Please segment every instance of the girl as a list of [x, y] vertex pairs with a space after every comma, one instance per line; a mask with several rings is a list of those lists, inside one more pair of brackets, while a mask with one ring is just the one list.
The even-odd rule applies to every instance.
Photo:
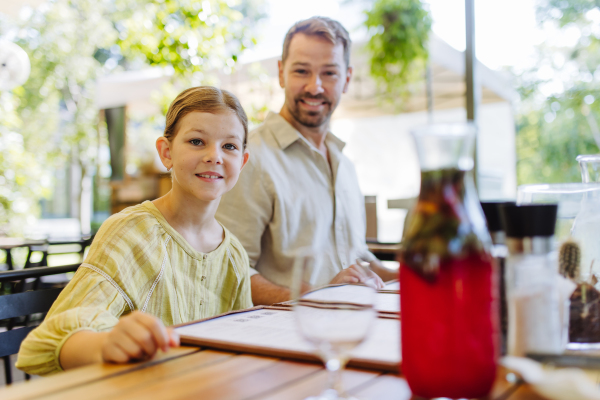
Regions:
[[123, 362], [149, 358], [158, 350], [180, 345], [178, 335], [166, 326], [182, 323], [252, 306], [247, 254], [237, 239], [214, 218], [221, 196], [234, 186], [249, 156], [245, 148], [247, 135], [247, 117], [238, 100], [227, 91], [205, 86], [185, 90], [171, 104], [167, 114], [164, 136], [157, 139], [156, 146], [163, 164], [172, 174], [172, 190], [163, 197], [128, 208], [110, 217], [100, 228], [85, 260], [71, 281], [56, 300], [43, 323], [29, 334], [22, 344], [18, 357], [17, 367], [28, 373], [41, 375], [96, 362]]

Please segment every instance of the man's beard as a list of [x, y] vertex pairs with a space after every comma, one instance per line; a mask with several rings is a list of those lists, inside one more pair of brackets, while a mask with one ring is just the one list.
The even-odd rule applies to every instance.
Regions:
[[[315, 96], [299, 95], [294, 100], [294, 107], [289, 111], [292, 115], [300, 124], [310, 128], [317, 128], [329, 122], [332, 112], [332, 103], [326, 98], [322, 96]], [[321, 100], [325, 102], [325, 109], [322, 111], [310, 111], [302, 110], [299, 105], [301, 99], [316, 100]]]

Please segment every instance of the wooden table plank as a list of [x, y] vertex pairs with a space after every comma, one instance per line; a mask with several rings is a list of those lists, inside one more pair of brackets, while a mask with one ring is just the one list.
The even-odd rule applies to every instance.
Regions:
[[[118, 365], [94, 365], [27, 383], [15, 385], [0, 391], [0, 399], [22, 399], [69, 400], [111, 398], [111, 400], [136, 398], [153, 399], [193, 399], [256, 400], [261, 399], [302, 400], [308, 396], [320, 393], [327, 384], [327, 373], [320, 364], [305, 363], [260, 356], [243, 355], [213, 350], [198, 351], [194, 348], [184, 347], [160, 354], [154, 359], [145, 363]], [[361, 370], [350, 369], [344, 372], [344, 385], [349, 392], [364, 399], [411, 399], [411, 393], [406, 381], [401, 376]], [[502, 400], [544, 400], [525, 385], [514, 391], [507, 390], [513, 385], [505, 380], [506, 372], [501, 369], [490, 399]]]
[[[328, 372], [324, 369], [314, 374], [312, 374], [303, 379], [298, 380], [278, 390], [266, 394], [253, 397], [252, 399], [271, 400], [303, 400], [307, 397], [317, 395], [323, 391], [326, 387], [328, 382]], [[349, 391], [364, 384], [369, 381], [377, 378], [382, 373], [371, 371], [367, 371], [348, 369], [344, 373], [342, 378], [345, 390]]]
[[73, 388], [69, 390], [58, 392], [52, 395], [42, 397], [39, 399], [50, 400], [77, 399], [83, 399], [90, 400], [111, 398], [125, 392], [147, 387], [150, 384], [159, 380], [163, 380], [178, 376], [191, 370], [208, 367], [212, 368], [216, 364], [236, 356], [232, 353], [210, 350], [204, 350], [190, 355], [169, 360], [165, 362], [159, 363], [143, 369], [133, 371]]
[[200, 350], [196, 347], [192, 347], [183, 346], [171, 349], [166, 353], [160, 352], [152, 359], [144, 362], [124, 364], [95, 364], [64, 372], [45, 378], [33, 380], [33, 381], [17, 383], [4, 388], [0, 388], [0, 399], [4, 400], [23, 399], [36, 399], [42, 396], [62, 391], [74, 387], [83, 385], [95, 381], [105, 379], [109, 377], [140, 369], [175, 358], [185, 356]]
[[529, 385], [523, 384], [506, 399], [509, 400], [548, 400], [540, 395], [533, 391]]
[[368, 242], [367, 244], [369, 251], [374, 252], [383, 253], [396, 254], [401, 249], [401, 245], [395, 243], [391, 244], [387, 243], [372, 243]]
[[[381, 400], [390, 399], [411, 399], [412, 395], [407, 382], [402, 376], [390, 374], [385, 374], [375, 380], [367, 382], [367, 383], [351, 393], [360, 398]], [[491, 392], [488, 398], [498, 400], [512, 400], [512, 397], [517, 387], [514, 383], [511, 383], [506, 380], [506, 375], [507, 371], [503, 368], [498, 369], [498, 375]], [[536, 400], [540, 400], [538, 397]]]
[[499, 365], [496, 379], [490, 395], [491, 399], [500, 400], [512, 399], [511, 395], [512, 396], [516, 390], [521, 384], [521, 382], [515, 382], [514, 379], [509, 382], [506, 378], [509, 371], [503, 367]]
[[[246, 375], [273, 365], [279, 361], [275, 358], [249, 355], [237, 355], [215, 365], [211, 365], [210, 368], [198, 368], [175, 377], [169, 376], [162, 379], [157, 377], [140, 388], [133, 390], [121, 392], [119, 396], [113, 396], [111, 400], [126, 399], [141, 399], [145, 400], [152, 399], [193, 399], [204, 398], [203, 393], [217, 387], [224, 388]], [[67, 398], [63, 400], [71, 400]]]
[[214, 386], [203, 391], [201, 397], [204, 400], [218, 399], [219, 400], [236, 400], [251, 399], [283, 388], [297, 380], [303, 379], [324, 369], [323, 367], [317, 364], [292, 361], [284, 361], [282, 360], [264, 369], [259, 370], [239, 378], [225, 385]]
[[362, 399], [391, 400], [407, 400], [411, 399], [412, 395], [411, 391], [405, 379], [399, 376], [390, 374], [386, 374], [378, 377], [355, 390], [348, 391], [352, 394]]

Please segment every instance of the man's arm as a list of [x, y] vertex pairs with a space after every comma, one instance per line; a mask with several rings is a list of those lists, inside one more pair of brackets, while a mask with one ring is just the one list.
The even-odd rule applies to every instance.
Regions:
[[252, 300], [254, 305], [269, 305], [274, 303], [283, 302], [290, 300], [290, 289], [282, 286], [277, 285], [258, 274], [256, 274], [251, 277], [251, 284]]
[[374, 260], [370, 261], [370, 269], [378, 275], [385, 282], [392, 280], [398, 279], [398, 270], [394, 270], [387, 268], [383, 265], [379, 259], [375, 258]]
[[[251, 277], [252, 300], [255, 305], [268, 305], [290, 300], [290, 289], [273, 283], [259, 274], [256, 274]], [[364, 283], [370, 281], [374, 284], [377, 289], [383, 288], [384, 284], [373, 272], [358, 265], [354, 264], [340, 272], [330, 281], [331, 284], [358, 283]], [[377, 261], [385, 276], [391, 277], [385, 280], [397, 279], [396, 273], [382, 266], [378, 259]], [[371, 268], [375, 265], [372, 261]]]

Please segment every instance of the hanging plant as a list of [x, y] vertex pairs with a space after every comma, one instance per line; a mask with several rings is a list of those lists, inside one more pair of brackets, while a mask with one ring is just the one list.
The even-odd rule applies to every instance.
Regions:
[[370, 53], [370, 72], [373, 77], [384, 93], [384, 99], [391, 101], [398, 105], [402, 104], [397, 100], [405, 100], [410, 93], [409, 84], [423, 78], [429, 51], [427, 47], [432, 21], [428, 10], [421, 0], [374, 0], [371, 10], [366, 11], [367, 18], [365, 24], [371, 34], [367, 47]]

